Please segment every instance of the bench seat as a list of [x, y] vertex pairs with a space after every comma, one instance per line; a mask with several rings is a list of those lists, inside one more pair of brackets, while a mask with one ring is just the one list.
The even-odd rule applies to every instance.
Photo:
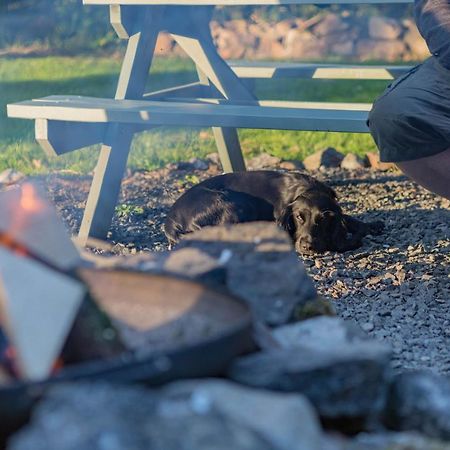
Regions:
[[389, 80], [394, 79], [408, 72], [413, 67], [406, 65], [358, 65], [336, 64], [293, 63], [277, 62], [246, 61], [228, 61], [230, 66], [239, 78], [262, 79], [297, 78], [324, 79], [348, 79], [371, 80]]
[[162, 126], [223, 127], [244, 128], [322, 131], [367, 132], [366, 120], [372, 104], [350, 103], [264, 101], [255, 102], [251, 104], [207, 99], [196, 99], [181, 101], [177, 98], [172, 101], [122, 100], [76, 96], [50, 96], [42, 98], [8, 105], [8, 117], [41, 120], [106, 124], [113, 123], [134, 124], [146, 127]]

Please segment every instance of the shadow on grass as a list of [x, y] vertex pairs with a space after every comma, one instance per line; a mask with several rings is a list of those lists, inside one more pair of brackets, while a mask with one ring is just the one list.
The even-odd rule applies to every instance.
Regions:
[[[98, 97], [113, 98], [115, 93], [118, 77], [117, 72], [105, 75], [96, 75], [58, 80], [44, 81], [40, 80], [0, 82], [0, 143], [19, 141], [25, 139], [34, 141], [34, 128], [33, 121], [27, 120], [9, 119], [6, 114], [6, 104], [53, 95], [78, 95]], [[195, 72], [187, 70], [167, 75], [161, 73], [151, 74], [147, 85], [147, 89], [159, 90], [173, 85], [191, 82], [195, 80]]]

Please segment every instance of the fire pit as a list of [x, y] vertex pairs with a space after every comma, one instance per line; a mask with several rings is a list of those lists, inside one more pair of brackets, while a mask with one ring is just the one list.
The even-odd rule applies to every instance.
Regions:
[[0, 194], [0, 206], [5, 215], [0, 221], [0, 321], [2, 334], [0, 364], [2, 377], [0, 391], [1, 432], [5, 436], [25, 421], [33, 404], [49, 386], [59, 382], [86, 379], [99, 379], [118, 382], [141, 382], [156, 384], [179, 378], [209, 376], [221, 373], [232, 358], [248, 349], [251, 345], [249, 312], [245, 305], [230, 295], [194, 282], [167, 276], [120, 270], [95, 269], [84, 267], [78, 253], [52, 209], [33, 186], [26, 185], [19, 189]]

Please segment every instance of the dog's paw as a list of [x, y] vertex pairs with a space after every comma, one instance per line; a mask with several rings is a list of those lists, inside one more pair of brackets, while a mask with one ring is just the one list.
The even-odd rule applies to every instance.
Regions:
[[373, 235], [380, 235], [384, 231], [385, 227], [384, 223], [381, 221], [375, 221], [367, 224], [369, 233]]

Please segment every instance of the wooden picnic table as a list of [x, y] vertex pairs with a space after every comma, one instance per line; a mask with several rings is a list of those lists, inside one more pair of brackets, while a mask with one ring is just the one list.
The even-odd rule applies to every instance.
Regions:
[[[130, 148], [134, 134], [158, 126], [180, 126], [212, 127], [224, 171], [246, 170], [236, 128], [286, 129], [367, 132], [366, 119], [372, 104], [259, 101], [242, 78], [275, 78], [283, 76], [314, 78], [335, 78], [392, 79], [409, 68], [402, 66], [359, 66], [327, 64], [312, 64], [228, 63], [219, 56], [211, 35], [209, 25], [215, 5], [263, 5], [375, 3], [409, 3], [413, 0], [145, 0], [83, 0], [84, 4], [109, 6], [111, 23], [119, 37], [128, 41], [114, 100], [73, 96], [54, 96], [8, 105], [8, 116], [13, 117], [35, 119], [36, 139], [49, 154], [61, 154], [98, 143], [102, 145], [79, 234], [82, 239], [106, 237], [115, 209]], [[145, 89], [159, 31], [167, 31], [196, 65], [199, 82], [146, 94]]]

